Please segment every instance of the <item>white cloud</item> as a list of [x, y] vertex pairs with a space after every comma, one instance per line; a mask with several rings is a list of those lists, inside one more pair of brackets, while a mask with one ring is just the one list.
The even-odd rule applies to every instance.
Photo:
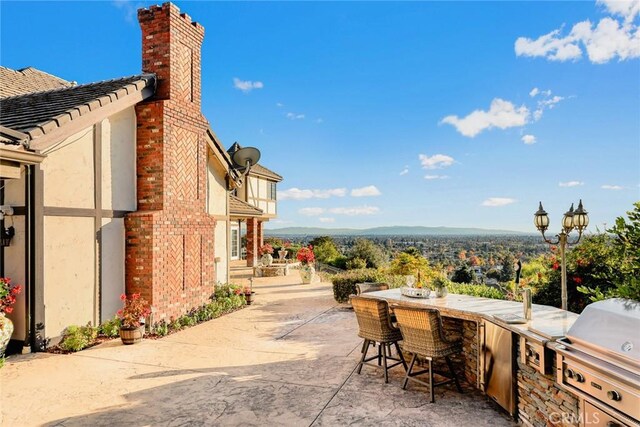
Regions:
[[298, 213], [302, 215], [309, 216], [318, 216], [324, 213], [325, 209], [324, 208], [314, 207], [309, 207], [307, 208], [302, 208], [298, 210]]
[[570, 187], [583, 186], [584, 184], [584, 182], [578, 181], [569, 181], [567, 182], [559, 182], [559, 186], [562, 187]]
[[515, 203], [516, 201], [515, 199], [511, 198], [492, 197], [487, 199], [482, 202], [482, 206], [489, 207], [497, 207], [504, 206]]
[[423, 154], [419, 154], [419, 159], [424, 170], [425, 169], [437, 169], [447, 167], [452, 165], [455, 160], [451, 157], [447, 155], [441, 154], [437, 154], [430, 156]]
[[284, 104], [279, 102], [277, 102], [276, 105], [279, 109], [280, 108], [284, 107]]
[[347, 188], [323, 189], [301, 189], [294, 187], [286, 190], [279, 191], [278, 196], [279, 200], [304, 200], [313, 198], [326, 199], [332, 197], [344, 197], [347, 193]]
[[401, 176], [405, 175], [409, 173], [409, 167], [407, 164], [399, 174]]
[[542, 100], [538, 102], [539, 107], [552, 109], [556, 104], [565, 99], [566, 98], [557, 95], [553, 96], [553, 97]]
[[233, 80], [234, 84], [234, 88], [238, 89], [245, 93], [248, 93], [255, 89], [262, 89], [265, 85], [260, 81], [250, 81], [248, 80], [244, 81], [234, 76]]
[[329, 217], [321, 217], [319, 218], [318, 218], [321, 223], [333, 223], [335, 222], [335, 218]]
[[524, 143], [528, 145], [535, 144], [536, 142], [536, 138], [535, 136], [530, 134], [525, 134], [521, 139]]
[[299, 114], [291, 112], [288, 112], [285, 117], [291, 120], [300, 120], [305, 118], [305, 115], [303, 114]]
[[532, 98], [533, 97], [537, 96], [540, 92], [538, 88], [536, 87], [529, 92], [529, 94]]
[[597, 0], [597, 4], [603, 5], [611, 14], [618, 15], [624, 18], [626, 22], [630, 22], [634, 19], [636, 15], [640, 14], [640, 2], [636, 0]]
[[381, 210], [377, 207], [373, 206], [361, 206], [359, 207], [345, 207], [333, 208], [329, 209], [329, 213], [335, 214], [351, 216], [355, 216], [372, 215], [377, 213]]
[[613, 190], [615, 191], [622, 190], [624, 187], [617, 185], [602, 185], [601, 188], [607, 190]]
[[376, 186], [372, 185], [368, 186], [364, 186], [366, 187], [352, 189], [350, 193], [352, 197], [363, 197], [380, 196], [382, 193], [378, 190]]
[[561, 34], [562, 29], [557, 29], [535, 39], [520, 36], [515, 43], [515, 52], [517, 56], [543, 57], [553, 61], [579, 60], [585, 51], [591, 63], [603, 64], [617, 58], [620, 61], [640, 57], [640, 29], [633, 21], [640, 12], [640, 1], [636, 0], [621, 1], [617, 0], [598, 0], [599, 4], [603, 5], [608, 12], [621, 17], [623, 21], [611, 16], [604, 17], [594, 26], [589, 19], [574, 24], [568, 35]]
[[447, 179], [450, 177], [446, 175], [426, 175], [425, 174], [424, 179], [429, 180], [438, 180]]
[[496, 97], [492, 102], [488, 111], [476, 110], [462, 119], [455, 115], [449, 115], [442, 119], [441, 123], [451, 124], [456, 128], [458, 132], [467, 137], [474, 137], [485, 130], [496, 127], [502, 129], [523, 126], [528, 122], [529, 112], [528, 108], [523, 105], [517, 108], [510, 102]]

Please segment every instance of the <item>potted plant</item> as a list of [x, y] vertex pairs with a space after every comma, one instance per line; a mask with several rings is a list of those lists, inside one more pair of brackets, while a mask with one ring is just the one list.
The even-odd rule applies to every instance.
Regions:
[[247, 306], [252, 304], [255, 293], [252, 289], [250, 285], [249, 286], [245, 286], [243, 289], [243, 293], [246, 301]]
[[17, 285], [15, 286], [11, 286], [9, 278], [0, 278], [0, 357], [4, 354], [14, 329], [12, 321], [4, 315], [9, 314], [14, 310], [12, 306], [16, 301], [16, 297], [21, 291], [21, 286]]
[[122, 294], [120, 298], [123, 301], [124, 307], [116, 313], [121, 321], [121, 325], [119, 331], [122, 342], [126, 345], [134, 344], [142, 340], [145, 330], [145, 319], [151, 312], [148, 302], [141, 297], [139, 293], [133, 293], [129, 299], [126, 294]]
[[267, 243], [265, 244], [259, 248], [259, 253], [261, 256], [261, 262], [263, 266], [269, 266], [272, 264], [273, 260], [272, 253], [273, 255], [274, 250], [271, 244]]
[[437, 277], [435, 277], [432, 282], [432, 286], [435, 292], [435, 294], [436, 298], [445, 297], [447, 296], [448, 292], [447, 286], [448, 282], [448, 280], [441, 276]]
[[311, 283], [315, 274], [315, 270], [313, 266], [315, 260], [315, 256], [313, 251], [313, 247], [310, 245], [307, 247], [303, 247], [299, 249], [296, 256], [297, 260], [301, 262], [301, 276], [303, 284], [307, 284]]

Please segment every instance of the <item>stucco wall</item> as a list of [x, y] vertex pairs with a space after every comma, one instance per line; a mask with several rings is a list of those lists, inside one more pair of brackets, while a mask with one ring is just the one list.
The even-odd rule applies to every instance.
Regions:
[[59, 336], [68, 325], [82, 325], [90, 321], [94, 322], [95, 302], [95, 240], [92, 238], [94, 234], [94, 218], [57, 217], [45, 216], [44, 221], [44, 289], [45, 311], [45, 336], [50, 338]]
[[101, 304], [101, 321], [112, 319], [118, 310], [122, 307], [122, 303], [119, 298], [121, 294], [125, 292], [125, 245], [124, 241], [125, 235], [124, 219], [120, 218], [114, 218], [112, 219], [103, 219], [101, 231], [102, 240], [101, 255], [101, 283], [102, 287]]
[[[7, 315], [12, 321], [14, 325], [14, 330], [12, 338], [18, 340], [24, 340], [27, 328], [25, 317], [26, 306], [25, 299], [25, 236], [25, 221], [24, 216], [14, 216], [10, 219], [5, 216], [5, 222], [6, 226], [10, 226], [12, 222], [15, 229], [15, 234], [9, 247], [5, 247], [4, 252], [4, 270], [5, 277], [11, 278], [11, 284], [22, 285], [23, 292], [19, 294], [12, 313]], [[5, 198], [5, 204], [11, 205], [15, 205], [12, 200]]]
[[213, 155], [209, 154], [207, 166], [207, 213], [214, 215], [218, 215], [227, 216], [227, 195], [225, 178], [226, 173], [217, 160]]
[[136, 207], [136, 185], [135, 154], [136, 122], [135, 109], [132, 107], [111, 116], [101, 123], [102, 147], [102, 208], [109, 210], [121, 210], [134, 211]]
[[216, 224], [215, 233], [215, 257], [220, 259], [220, 262], [216, 263], [216, 281], [222, 283], [227, 283], [229, 280], [227, 272], [228, 272], [228, 263], [230, 255], [229, 252], [229, 243], [227, 240], [227, 221], [218, 220]]
[[42, 168], [44, 172], [44, 206], [58, 207], [93, 208], [94, 204], [93, 128], [89, 127], [66, 139], [61, 143], [51, 148], [47, 153], [47, 158], [42, 163]]

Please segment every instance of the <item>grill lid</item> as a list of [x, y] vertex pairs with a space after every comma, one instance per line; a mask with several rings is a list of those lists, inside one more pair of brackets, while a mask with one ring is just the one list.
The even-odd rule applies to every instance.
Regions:
[[572, 326], [567, 333], [567, 337], [572, 343], [588, 347], [592, 353], [598, 353], [613, 357], [634, 366], [640, 366], [640, 302], [631, 300], [615, 298], [593, 303], [587, 306]]

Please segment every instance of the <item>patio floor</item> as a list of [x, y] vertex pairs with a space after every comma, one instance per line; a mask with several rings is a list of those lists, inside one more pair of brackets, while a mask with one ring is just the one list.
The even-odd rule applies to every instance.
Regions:
[[330, 284], [300, 285], [298, 273], [285, 277], [255, 279], [256, 303], [250, 307], [163, 338], [125, 347], [117, 339], [72, 355], [34, 354], [11, 357], [0, 371], [1, 425], [93, 426], [112, 425], [146, 426], [219, 425], [329, 426], [344, 425], [469, 426], [508, 426], [515, 424], [480, 393], [469, 388], [462, 395], [449, 386], [436, 388], [436, 404], [429, 404], [426, 389], [412, 383], [407, 391], [401, 390], [402, 367], [395, 368], [389, 384], [384, 384], [382, 371], [365, 366], [361, 376], [354, 372], [361, 345], [353, 312], [335, 303], [332, 297]]

